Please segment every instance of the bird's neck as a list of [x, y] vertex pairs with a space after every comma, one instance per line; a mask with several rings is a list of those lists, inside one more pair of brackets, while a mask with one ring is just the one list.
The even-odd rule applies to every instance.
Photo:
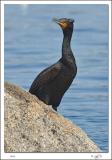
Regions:
[[63, 32], [64, 36], [63, 38], [62, 51], [62, 57], [66, 55], [72, 54], [71, 46], [70, 42], [71, 44], [72, 32], [68, 32], [67, 34], [67, 32]]

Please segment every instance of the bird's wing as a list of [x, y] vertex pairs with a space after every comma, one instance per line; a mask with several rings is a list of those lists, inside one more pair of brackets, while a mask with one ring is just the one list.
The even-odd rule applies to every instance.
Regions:
[[61, 63], [59, 62], [55, 64], [42, 71], [35, 79], [33, 82], [29, 91], [30, 92], [34, 91], [34, 92], [38, 89], [39, 89], [45, 85], [46, 84], [47, 84], [57, 77], [61, 70]]

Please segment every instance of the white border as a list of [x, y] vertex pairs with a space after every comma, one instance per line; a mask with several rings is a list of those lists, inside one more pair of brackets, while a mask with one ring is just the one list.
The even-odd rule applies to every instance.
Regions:
[[[111, 109], [111, 75], [111, 53], [111, 1], [2, 1], [1, 4], [1, 114], [2, 112], [1, 117], [1, 159], [78, 159], [90, 159], [111, 159], [111, 112], [112, 114]], [[108, 4], [109, 6], [109, 153], [4, 153], [4, 113], [4, 91], [4, 4]]]
[[105, 1], [93, 1], [95, 0], [91, 1], [58, 1], [60, 0], [56, 1], [51, 1], [53, 0], [49, 1], [46, 1], [48, 0], [44, 1], [43, 0], [41, 1], [2, 1], [2, 4], [106, 4], [111, 5], [111, 2], [109, 0]]

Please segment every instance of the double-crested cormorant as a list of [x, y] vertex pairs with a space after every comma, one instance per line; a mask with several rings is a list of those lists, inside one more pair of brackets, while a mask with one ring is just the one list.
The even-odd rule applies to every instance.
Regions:
[[62, 50], [62, 56], [60, 60], [51, 66], [44, 70], [37, 76], [33, 82], [29, 91], [30, 93], [35, 95], [41, 100], [45, 103], [49, 105], [52, 105], [53, 109], [57, 111], [57, 107], [58, 107], [64, 94], [71, 84], [77, 72], [77, 68], [74, 56], [73, 55], [70, 44], [73, 30], [73, 24], [74, 20], [72, 19], [63, 18], [61, 19], [54, 19], [54, 21], [58, 24], [59, 24], [62, 29], [64, 37], [63, 39]]

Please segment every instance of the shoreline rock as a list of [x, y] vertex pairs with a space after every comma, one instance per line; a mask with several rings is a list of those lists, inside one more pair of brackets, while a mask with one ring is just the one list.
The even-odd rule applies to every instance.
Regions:
[[5, 82], [5, 88], [4, 86], [5, 91], [4, 95], [5, 109], [5, 122], [4, 126], [5, 134], [4, 132], [5, 139], [4, 144], [5, 144], [4, 148], [6, 153], [9, 152], [65, 152], [101, 152], [101, 151], [92, 140], [90, 140], [85, 132], [69, 120], [66, 119], [58, 113], [52, 109], [52, 107], [47, 105], [42, 102], [36, 97], [32, 95], [28, 92], [14, 85], [7, 82]]

